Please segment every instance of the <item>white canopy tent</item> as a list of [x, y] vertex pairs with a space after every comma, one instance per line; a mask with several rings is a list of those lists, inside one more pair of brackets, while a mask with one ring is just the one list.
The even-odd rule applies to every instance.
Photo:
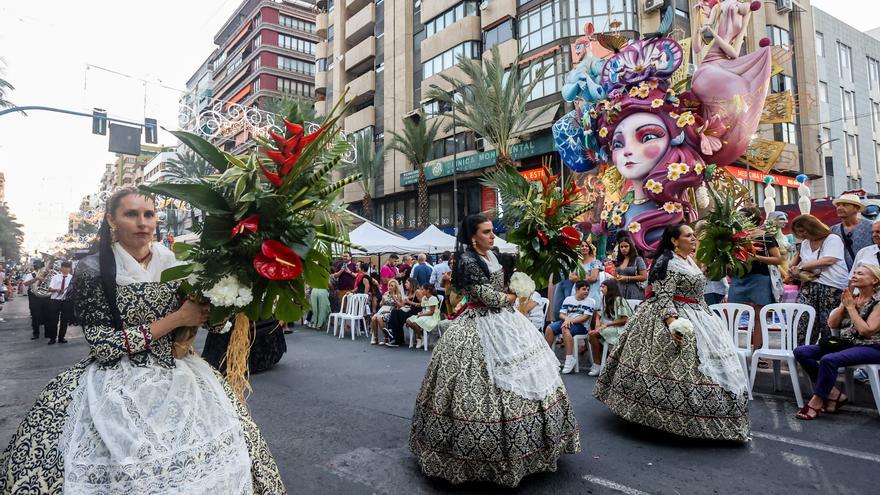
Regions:
[[438, 254], [447, 251], [454, 252], [456, 241], [455, 237], [444, 232], [432, 224], [427, 227], [423, 232], [411, 239], [411, 241], [420, 244], [424, 244], [428, 246], [427, 254]]
[[403, 237], [384, 230], [369, 222], [365, 222], [353, 230], [349, 234], [349, 238], [351, 242], [363, 250], [352, 249], [352, 254], [357, 255], [390, 253], [401, 254], [410, 254], [428, 251], [428, 244], [414, 242]]
[[516, 245], [505, 240], [497, 236], [494, 241], [494, 246], [498, 248], [502, 253], [509, 253], [514, 254], [518, 252], [518, 249]]

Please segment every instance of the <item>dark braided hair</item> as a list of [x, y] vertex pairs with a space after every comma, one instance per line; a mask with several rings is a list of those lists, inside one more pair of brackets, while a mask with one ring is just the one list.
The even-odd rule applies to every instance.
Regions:
[[654, 262], [650, 270], [648, 280], [649, 285], [659, 280], [665, 279], [667, 275], [668, 262], [673, 258], [675, 247], [671, 240], [680, 238], [682, 229], [686, 224], [678, 224], [666, 227], [661, 238], [658, 248], [655, 254]]
[[479, 225], [489, 221], [485, 216], [476, 214], [466, 216], [463, 220], [457, 235], [456, 240], [455, 262], [452, 272], [452, 286], [458, 288], [463, 288], [471, 284], [466, 279], [466, 275], [464, 271], [465, 265], [462, 261], [465, 257], [474, 260], [488, 279], [490, 275], [488, 266], [482, 258], [474, 250], [472, 243], [474, 235], [476, 235]]
[[98, 233], [99, 240], [98, 247], [100, 278], [106, 301], [109, 307], [114, 327], [121, 331], [123, 327], [122, 319], [116, 301], [117, 293], [115, 256], [112, 249], [113, 241], [110, 225], [107, 219], [108, 216], [115, 216], [116, 211], [119, 207], [122, 199], [133, 194], [141, 194], [137, 189], [129, 187], [118, 190], [106, 201], [105, 216]]

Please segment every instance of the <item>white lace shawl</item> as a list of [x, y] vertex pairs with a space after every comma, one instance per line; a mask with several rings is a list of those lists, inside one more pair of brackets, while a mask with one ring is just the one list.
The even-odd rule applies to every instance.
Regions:
[[114, 243], [112, 247], [114, 254], [116, 266], [116, 281], [118, 285], [127, 285], [135, 283], [152, 282], [161, 282], [161, 275], [164, 270], [180, 264], [173, 252], [160, 243], [152, 242], [151, 247], [152, 256], [146, 268], [142, 267], [119, 243]]

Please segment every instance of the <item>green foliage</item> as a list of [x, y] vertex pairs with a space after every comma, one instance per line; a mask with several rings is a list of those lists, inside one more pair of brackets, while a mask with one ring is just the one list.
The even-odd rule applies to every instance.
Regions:
[[17, 262], [20, 258], [20, 251], [24, 236], [21, 224], [17, 222], [15, 215], [10, 212], [6, 204], [0, 202], [0, 255], [4, 256], [9, 259]]
[[419, 173], [418, 186], [418, 223], [420, 227], [426, 227], [428, 222], [428, 212], [427, 181], [424, 170], [424, 165], [429, 161], [435, 158], [433, 144], [439, 131], [440, 121], [434, 120], [429, 127], [426, 119], [419, 119], [415, 121], [411, 119], [403, 119], [404, 129], [402, 135], [390, 131], [392, 138], [386, 149], [401, 152]]
[[203, 182], [205, 177], [217, 173], [217, 169], [212, 166], [204, 159], [191, 150], [183, 150], [178, 152], [176, 157], [168, 160], [164, 172], [167, 182], [178, 183], [199, 183]]
[[705, 226], [699, 231], [699, 242], [695, 258], [706, 267], [707, 277], [711, 280], [718, 280], [729, 275], [737, 277], [743, 276], [750, 270], [752, 261], [751, 254], [755, 251], [749, 234], [755, 227], [752, 223], [737, 212], [735, 198], [729, 195], [722, 197], [714, 189], [710, 188], [710, 194], [713, 200], [714, 208], [705, 218]]
[[[515, 60], [508, 66], [502, 59], [497, 45], [491, 49], [491, 55], [481, 60], [474, 60], [460, 56], [457, 64], [464, 74], [464, 78], [456, 78], [441, 73], [441, 77], [457, 92], [455, 97], [448, 92], [432, 88], [427, 92], [426, 97], [453, 105], [455, 109], [455, 126], [469, 129], [485, 139], [498, 151], [498, 163], [511, 165], [510, 148], [514, 143], [516, 131], [527, 128], [529, 115], [526, 111], [526, 105], [532, 92], [537, 84], [541, 82], [550, 65], [545, 65], [534, 71], [521, 65], [522, 53], [518, 54]], [[524, 83], [530, 71], [532, 75], [529, 85]]]

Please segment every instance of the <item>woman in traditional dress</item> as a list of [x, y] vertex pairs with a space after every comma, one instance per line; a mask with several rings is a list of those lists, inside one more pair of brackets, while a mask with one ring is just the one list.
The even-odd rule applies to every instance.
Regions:
[[416, 402], [410, 438], [410, 446], [425, 474], [458, 483], [469, 481], [487, 481], [513, 487], [527, 474], [557, 470], [557, 459], [564, 453], [574, 453], [581, 450], [578, 425], [559, 374], [557, 359], [528, 319], [511, 308], [516, 295], [503, 292], [504, 273], [492, 249], [494, 238], [491, 222], [481, 215], [470, 215], [464, 219], [459, 231], [453, 285], [462, 290], [468, 301], [436, 346]]
[[79, 262], [72, 286], [76, 313], [90, 347], [89, 356], [54, 379], [40, 395], [0, 458], [0, 493], [79, 494], [279, 494], [285, 491], [275, 462], [249, 412], [218, 373], [196, 354], [175, 352], [174, 329], [204, 325], [208, 307], [189, 301], [180, 304], [176, 283], [160, 283], [161, 272], [177, 263], [172, 252], [155, 241], [156, 204], [133, 189], [122, 189], [109, 198], [101, 231], [99, 253]]
[[627, 420], [687, 437], [739, 441], [747, 441], [749, 433], [747, 382], [728, 331], [722, 321], [712, 313], [703, 300], [703, 291], [706, 281], [700, 269], [691, 257], [696, 244], [696, 238], [692, 229], [686, 225], [668, 226], [662, 236], [657, 258], [650, 271], [649, 280], [653, 290], [632, 316], [600, 375], [593, 393], [615, 413]]

